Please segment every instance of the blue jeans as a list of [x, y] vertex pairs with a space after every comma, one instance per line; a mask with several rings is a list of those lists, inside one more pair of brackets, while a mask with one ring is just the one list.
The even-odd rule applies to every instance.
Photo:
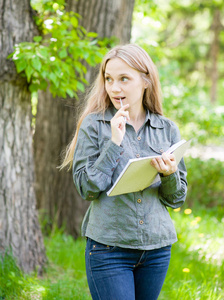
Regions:
[[151, 250], [143, 250], [127, 249], [114, 246], [108, 246], [94, 241], [88, 238], [87, 241], [85, 257], [86, 261], [86, 270], [88, 283], [93, 300], [156, 300], [158, 297], [163, 285], [170, 261], [171, 251], [171, 245], [159, 249]]

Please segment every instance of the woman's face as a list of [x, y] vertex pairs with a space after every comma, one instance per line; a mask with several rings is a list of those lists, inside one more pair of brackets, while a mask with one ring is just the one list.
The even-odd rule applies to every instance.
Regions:
[[132, 68], [120, 58], [113, 58], [107, 62], [105, 73], [105, 89], [108, 94], [111, 101], [116, 109], [118, 109], [121, 107], [120, 102], [121, 97], [123, 105], [129, 104], [129, 110], [138, 112], [142, 107], [142, 102], [144, 91], [146, 87], [146, 83], [141, 76], [140, 72]]

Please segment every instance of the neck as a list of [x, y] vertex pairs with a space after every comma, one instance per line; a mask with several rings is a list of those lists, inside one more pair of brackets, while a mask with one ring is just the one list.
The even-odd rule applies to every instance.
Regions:
[[135, 129], [137, 133], [138, 130], [143, 124], [145, 120], [145, 117], [146, 113], [143, 107], [144, 106], [141, 106], [138, 112], [135, 110], [129, 110], [130, 121], [129, 122]]

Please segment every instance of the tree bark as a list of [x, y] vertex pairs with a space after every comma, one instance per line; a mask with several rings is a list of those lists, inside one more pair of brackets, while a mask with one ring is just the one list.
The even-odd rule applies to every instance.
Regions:
[[[63, 101], [59, 98], [53, 99], [49, 92], [41, 92], [38, 97], [38, 108], [36, 122], [35, 143], [36, 181], [36, 189], [39, 209], [43, 210], [59, 227], [64, 224], [66, 231], [76, 237], [80, 234], [80, 224], [89, 203], [82, 200], [75, 189], [71, 172], [62, 171], [60, 173], [56, 168], [59, 164], [59, 158], [61, 152], [71, 140], [74, 133], [76, 122], [76, 112], [79, 106], [83, 101], [83, 95], [80, 96], [79, 103], [73, 99], [67, 99]], [[97, 32], [100, 37], [108, 37], [117, 36], [122, 44], [129, 42], [131, 34], [131, 23], [134, 4], [134, 0], [77, 0], [67, 0], [67, 10], [77, 12], [82, 16], [80, 24], [89, 31]], [[95, 72], [94, 68], [87, 67], [88, 71], [86, 77], [90, 83]]]
[[211, 29], [213, 33], [213, 40], [211, 45], [210, 54], [211, 68], [210, 70], [211, 82], [210, 97], [211, 103], [215, 103], [217, 99], [217, 86], [219, 74], [218, 73], [218, 62], [219, 50], [220, 42], [219, 38], [222, 27], [220, 14], [220, 10], [217, 8], [214, 12], [213, 16], [213, 20], [212, 24]]
[[115, 36], [119, 39], [120, 43], [129, 43], [131, 36], [131, 31], [132, 17], [134, 5], [134, 0], [112, 0], [114, 1], [106, 0], [67, 0], [67, 8], [78, 13], [81, 17], [81, 25], [85, 27], [88, 32], [92, 31], [98, 33], [99, 37], [110, 37]]
[[36, 194], [38, 201], [38, 208], [43, 219], [45, 219], [46, 231], [51, 230], [53, 226], [64, 227], [67, 233], [71, 234], [76, 238], [80, 233], [80, 224], [88, 203], [82, 201], [74, 186], [71, 172], [61, 171], [57, 169], [61, 162], [60, 158], [62, 150], [64, 150], [72, 137], [73, 130], [75, 126], [74, 105], [77, 103], [73, 100], [66, 100], [59, 98], [53, 98], [49, 91], [45, 92], [41, 91], [38, 95], [38, 109], [36, 121], [36, 129], [34, 137], [34, 146], [36, 173]]
[[17, 43], [25, 41], [31, 41], [36, 31], [32, 17], [29, 0], [0, 0], [0, 9], [1, 7], [0, 22], [1, 27], [0, 34], [0, 142], [0, 245], [0, 252], [3, 256], [6, 251], [10, 250], [21, 268], [26, 272], [30, 272], [37, 269], [41, 274], [46, 259], [42, 236], [37, 216], [36, 205], [36, 200], [34, 190], [34, 164], [32, 146], [31, 119], [31, 98], [27, 88], [27, 83], [24, 78], [17, 75], [13, 62], [7, 59], [8, 55], [14, 51], [13, 46]]

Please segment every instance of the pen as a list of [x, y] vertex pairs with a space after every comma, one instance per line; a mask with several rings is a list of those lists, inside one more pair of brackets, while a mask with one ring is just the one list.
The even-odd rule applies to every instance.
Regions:
[[[123, 106], [123, 104], [121, 98], [120, 99], [120, 104], [122, 108]], [[124, 117], [124, 121], [126, 122], [126, 117]]]

